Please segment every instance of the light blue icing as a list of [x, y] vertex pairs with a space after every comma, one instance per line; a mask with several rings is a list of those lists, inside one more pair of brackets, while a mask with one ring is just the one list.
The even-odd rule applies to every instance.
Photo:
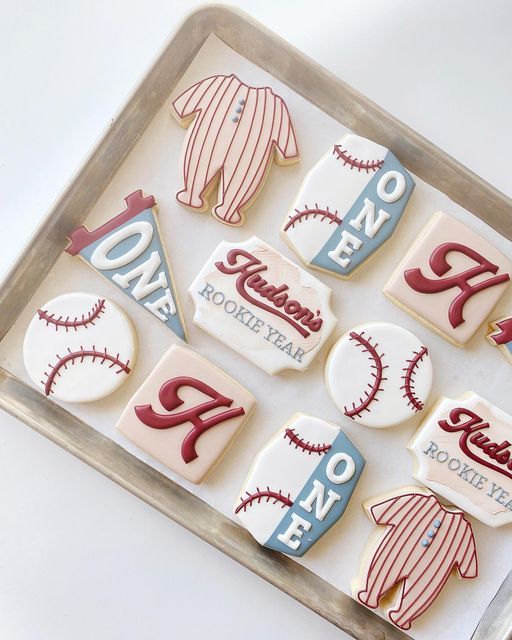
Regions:
[[438, 519], [437, 519], [433, 522], [433, 526], [436, 528], [439, 528], [441, 525], [441, 521]]
[[427, 535], [429, 538], [433, 538], [435, 535], [435, 531], [431, 530], [430, 529], [427, 533]]
[[[310, 263], [326, 270], [347, 276], [371, 255], [386, 241], [390, 238], [397, 226], [408, 202], [415, 185], [414, 181], [410, 175], [403, 167], [391, 151], [387, 151], [382, 167], [376, 172], [347, 212], [339, 211], [342, 222], [335, 229], [326, 243]], [[375, 203], [375, 219], [377, 219], [378, 212], [381, 208], [391, 216], [377, 232], [373, 238], [368, 238], [365, 234], [365, 225], [363, 220], [362, 230], [358, 231], [349, 224], [351, 220], [357, 217], [364, 205], [365, 197]], [[404, 194], [394, 203], [387, 203], [380, 199], [377, 193], [377, 185], [381, 177], [389, 171], [397, 171], [404, 175], [406, 186]], [[338, 264], [328, 256], [328, 253], [336, 248], [345, 230], [362, 241], [362, 246], [350, 256], [342, 254], [342, 258], [349, 257], [350, 261], [345, 268]], [[391, 192], [396, 180], [390, 180], [387, 191]]]
[[[326, 454], [322, 456], [317, 466], [294, 501], [293, 505], [288, 510], [271, 536], [264, 545], [267, 547], [294, 556], [301, 556], [341, 517], [345, 510], [365, 465], [365, 459], [359, 451], [346, 435], [341, 430]], [[341, 500], [336, 501], [322, 522], [315, 518], [315, 505], [310, 513], [300, 506], [300, 502], [308, 497], [312, 490], [314, 480], [321, 482], [325, 487], [325, 499], [327, 499], [329, 488], [341, 496]], [[351, 479], [342, 484], [331, 483], [326, 474], [326, 468], [331, 458], [339, 452], [344, 452], [353, 458], [355, 465], [355, 471]], [[304, 533], [297, 551], [292, 549], [278, 540], [277, 535], [285, 532], [292, 522], [292, 514], [296, 514], [312, 523], [311, 529]], [[337, 465], [336, 474], [342, 474], [346, 466], [346, 462], [342, 461]]]
[[430, 543], [428, 539], [425, 539], [421, 541], [421, 546], [425, 547], [429, 546]]
[[[177, 310], [175, 315], [169, 314], [164, 324], [182, 339], [186, 340], [185, 332], [178, 311], [178, 303], [165, 253], [162, 246], [153, 210], [146, 209], [126, 222], [83, 249], [79, 254], [90, 263], [92, 253], [100, 243], [113, 234], [137, 221], [148, 221], [152, 226], [154, 231], [150, 244], [142, 254], [126, 265], [117, 269], [103, 270], [99, 272], [106, 277], [121, 290], [130, 295], [139, 278], [134, 278], [125, 290], [111, 279], [117, 273], [124, 275], [148, 259], [153, 251], [157, 251], [161, 259], [161, 264], [153, 279], [155, 279], [162, 270], [166, 274], [168, 286]], [[134, 235], [118, 243], [108, 254], [109, 259], [113, 259], [122, 255], [135, 246], [140, 237], [139, 233]], [[154, 302], [163, 296], [165, 291], [161, 288], [158, 289], [137, 302], [142, 306], [147, 302]], [[159, 318], [154, 318], [159, 322]]]

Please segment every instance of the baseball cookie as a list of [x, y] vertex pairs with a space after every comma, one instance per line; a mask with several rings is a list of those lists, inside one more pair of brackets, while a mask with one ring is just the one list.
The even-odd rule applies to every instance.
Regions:
[[512, 262], [487, 241], [463, 223], [440, 211], [431, 220], [409, 252], [404, 258], [384, 288], [384, 292], [392, 301], [436, 332], [457, 346], [462, 347], [468, 342], [492, 310], [509, 284], [512, 271]]
[[409, 448], [415, 459], [414, 477], [434, 491], [489, 526], [495, 527], [512, 522], [512, 417], [474, 392], [469, 392], [457, 399], [442, 397], [426, 417], [409, 444]]
[[361, 453], [337, 425], [297, 412], [261, 450], [255, 460], [235, 505], [234, 512], [244, 526], [259, 543], [267, 547], [290, 555], [301, 556], [342, 516], [363, 470], [365, 461]]
[[255, 404], [255, 398], [241, 385], [201, 356], [188, 349], [173, 344], [128, 403], [117, 424], [117, 430], [140, 448], [189, 481], [199, 484], [218, 461], [247, 420]]
[[92, 232], [82, 225], [69, 234], [70, 244], [66, 250], [71, 256], [79, 255], [102, 275], [142, 306], [178, 336], [186, 342], [186, 331], [177, 298], [176, 289], [153, 208], [156, 204], [153, 196], [144, 197], [140, 189], [125, 198], [126, 209]]
[[474, 536], [471, 525], [462, 512], [444, 507], [433, 494], [423, 488], [410, 486], [402, 488], [363, 503], [370, 520], [387, 528], [380, 534], [373, 537], [366, 550], [359, 578], [352, 583], [353, 597], [366, 606], [373, 609], [385, 602], [387, 616], [392, 623], [404, 630], [410, 629], [413, 622], [430, 608], [450, 577], [455, 571], [460, 578], [476, 578], [478, 574], [478, 563]]
[[309, 172], [302, 185], [282, 228], [282, 234], [285, 240], [307, 266], [347, 279], [389, 239], [397, 227], [414, 188], [414, 180], [389, 150], [369, 140], [353, 134], [343, 136]]
[[396, 325], [383, 322], [370, 322], [356, 327], [344, 334], [333, 346], [327, 360], [325, 374], [327, 387], [334, 402], [344, 415], [363, 425], [371, 427], [390, 427], [405, 421], [423, 409], [430, 393], [432, 382], [432, 365], [427, 347], [412, 333]]
[[67, 402], [87, 402], [100, 399], [110, 394], [123, 384], [134, 365], [136, 353], [136, 340], [133, 326], [123, 311], [111, 301], [94, 294], [77, 292], [62, 295], [51, 300], [37, 310], [28, 327], [23, 344], [23, 354], [25, 367], [34, 384], [47, 396]]
[[291, 164], [300, 160], [295, 136], [288, 109], [282, 98], [274, 93], [270, 87], [250, 87], [233, 75], [218, 75], [206, 78], [191, 86], [172, 102], [172, 113], [181, 125], [188, 128], [181, 156], [181, 186], [176, 196], [179, 203], [193, 211], [204, 212], [210, 210], [210, 198], [217, 200], [211, 214], [218, 220], [228, 225], [240, 225], [244, 223], [246, 209], [252, 204], [263, 186], [274, 159], [279, 164]]
[[310, 274], [293, 263], [260, 239], [254, 236], [244, 242], [220, 243], [190, 287], [189, 291], [195, 306], [194, 322], [204, 330], [250, 360], [259, 367], [271, 374], [287, 369], [303, 370], [307, 368], [334, 328], [336, 321], [330, 307], [331, 290]]
[[507, 316], [494, 321], [490, 323], [487, 336], [488, 341], [494, 346], [497, 346], [507, 359], [512, 363], [512, 316]]

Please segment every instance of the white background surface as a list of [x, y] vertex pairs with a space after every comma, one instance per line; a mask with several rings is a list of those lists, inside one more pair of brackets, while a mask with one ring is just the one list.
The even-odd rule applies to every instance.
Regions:
[[[0, 531], [0, 636], [12, 639], [117, 638], [204, 637], [244, 638], [343, 637], [338, 631], [85, 466], [7, 416], [0, 417], [0, 501], [3, 516]], [[262, 2], [237, 3], [283, 36], [509, 194], [511, 129], [508, 121], [512, 90], [509, 80], [512, 49], [509, 39], [512, 7], [496, 1], [487, 7], [477, 2], [340, 2], [332, 3]], [[52, 3], [51, 8], [24, 1], [3, 11], [0, 60], [6, 61], [0, 99], [0, 185], [3, 196], [0, 206], [7, 242], [0, 258], [2, 272], [7, 266], [166, 37], [190, 3], [147, 2], [141, 3]], [[276, 617], [287, 622], [276, 626]]]

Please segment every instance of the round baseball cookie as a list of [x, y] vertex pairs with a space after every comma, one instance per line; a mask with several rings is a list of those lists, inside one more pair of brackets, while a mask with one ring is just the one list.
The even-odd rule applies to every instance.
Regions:
[[427, 347], [413, 334], [399, 326], [384, 322], [369, 322], [355, 327], [343, 335], [332, 347], [327, 360], [325, 372], [326, 385], [335, 404], [346, 416], [363, 425], [378, 428], [394, 426], [405, 421], [423, 409], [430, 393], [432, 382], [432, 365]]
[[136, 336], [131, 322], [125, 313], [112, 301], [91, 293], [75, 292], [56, 297], [38, 309], [28, 327], [23, 344], [23, 354], [25, 367], [34, 384], [47, 396], [67, 402], [88, 402], [105, 397], [122, 385], [133, 366], [136, 355]]

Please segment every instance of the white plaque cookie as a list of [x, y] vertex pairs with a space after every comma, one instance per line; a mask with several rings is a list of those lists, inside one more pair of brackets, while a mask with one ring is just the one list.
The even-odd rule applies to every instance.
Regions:
[[365, 465], [362, 454], [338, 426], [315, 417], [297, 412], [258, 453], [234, 507], [234, 513], [259, 543], [267, 547], [290, 555], [301, 556], [343, 515]]
[[509, 284], [512, 271], [512, 263], [490, 243], [463, 223], [442, 212], [435, 214], [411, 249], [406, 255], [384, 288], [384, 292], [392, 301], [457, 346], [462, 347], [467, 343], [487, 317]]
[[189, 289], [195, 308], [194, 322], [204, 330], [250, 360], [259, 367], [271, 374], [287, 369], [303, 370], [307, 368], [334, 328], [336, 321], [330, 307], [331, 289], [254, 235], [244, 242], [229, 243], [224, 241], [214, 251]]
[[409, 448], [415, 459], [414, 477], [437, 493], [489, 526], [495, 527], [512, 522], [512, 417], [474, 392], [469, 392], [458, 399], [442, 397], [427, 416], [409, 444]]
[[347, 279], [389, 239], [397, 227], [414, 188], [414, 181], [390, 150], [369, 140], [353, 134], [347, 134], [342, 137], [308, 173], [282, 227], [282, 234], [285, 240], [307, 266]]
[[343, 335], [333, 346], [328, 357], [325, 370], [326, 383], [332, 399], [344, 415], [361, 424], [371, 427], [388, 427], [401, 423], [423, 410], [431, 389], [432, 381], [432, 365], [427, 346], [408, 330], [394, 324], [382, 322], [370, 322], [355, 327]]
[[23, 347], [23, 354], [25, 367], [34, 384], [47, 396], [67, 402], [87, 402], [100, 399], [110, 394], [123, 384], [134, 365], [136, 352], [136, 339], [132, 323], [121, 309], [111, 301], [95, 294], [77, 292], [62, 295], [49, 301], [37, 310], [26, 332]]

